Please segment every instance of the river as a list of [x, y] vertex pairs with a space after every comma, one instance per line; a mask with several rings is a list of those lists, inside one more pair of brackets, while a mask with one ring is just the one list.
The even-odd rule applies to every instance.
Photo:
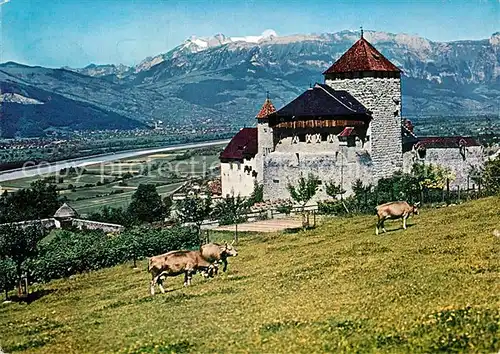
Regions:
[[64, 168], [77, 167], [81, 167], [108, 162], [138, 156], [163, 152], [196, 148], [213, 146], [216, 145], [227, 144], [230, 140], [218, 140], [214, 141], [210, 141], [175, 145], [159, 148], [154, 148], [135, 150], [91, 156], [61, 161], [16, 169], [8, 170], [0, 172], [0, 182], [1, 182], [51, 173], [57, 172]]

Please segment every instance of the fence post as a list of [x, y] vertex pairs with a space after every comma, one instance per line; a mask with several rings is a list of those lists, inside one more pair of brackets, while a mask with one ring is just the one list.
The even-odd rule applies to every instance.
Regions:
[[450, 180], [448, 177], [446, 180], [446, 204], [450, 204]]

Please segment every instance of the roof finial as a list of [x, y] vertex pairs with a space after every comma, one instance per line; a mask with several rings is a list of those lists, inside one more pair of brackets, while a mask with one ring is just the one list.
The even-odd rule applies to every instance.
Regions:
[[363, 30], [363, 26], [360, 26], [361, 34], [361, 38], [363, 38], [364, 31]]

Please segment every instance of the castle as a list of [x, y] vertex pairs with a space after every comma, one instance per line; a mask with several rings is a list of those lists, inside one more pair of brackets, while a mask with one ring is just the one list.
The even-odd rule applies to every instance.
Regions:
[[329, 68], [324, 73], [324, 84], [317, 83], [278, 111], [268, 97], [256, 117], [257, 128], [243, 128], [234, 136], [220, 156], [222, 194], [250, 196], [256, 182], [264, 186], [264, 199], [269, 200], [285, 199], [289, 197], [287, 184], [295, 185], [300, 177], [312, 173], [321, 180], [316, 199], [327, 198], [323, 186], [327, 182], [339, 183], [348, 195], [352, 192], [352, 184], [359, 179], [366, 185], [376, 183], [380, 178], [389, 177], [398, 171], [409, 172], [415, 162], [436, 164], [450, 168], [456, 176], [451, 185], [465, 188], [469, 182], [468, 176], [473, 166], [480, 166], [483, 162], [482, 148], [473, 138], [455, 137], [417, 137], [410, 122], [402, 119], [401, 71], [372, 46], [361, 34], [361, 38]]

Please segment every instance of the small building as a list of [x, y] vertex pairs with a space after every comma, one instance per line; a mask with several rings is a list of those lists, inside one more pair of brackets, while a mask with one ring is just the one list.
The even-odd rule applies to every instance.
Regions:
[[33, 225], [41, 225], [45, 230], [75, 228], [80, 230], [84, 229], [93, 230], [101, 230], [108, 233], [113, 232], [119, 232], [123, 230], [124, 226], [117, 224], [106, 223], [102, 222], [82, 219], [79, 219], [79, 215], [76, 210], [66, 203], [64, 203], [55, 213], [52, 218], [33, 220], [29, 220], [11, 223], [9, 224], [23, 227], [27, 227]]
[[67, 228], [72, 226], [73, 219], [78, 218], [79, 218], [79, 216], [75, 209], [74, 209], [66, 203], [64, 203], [55, 213], [53, 217], [60, 228]]

